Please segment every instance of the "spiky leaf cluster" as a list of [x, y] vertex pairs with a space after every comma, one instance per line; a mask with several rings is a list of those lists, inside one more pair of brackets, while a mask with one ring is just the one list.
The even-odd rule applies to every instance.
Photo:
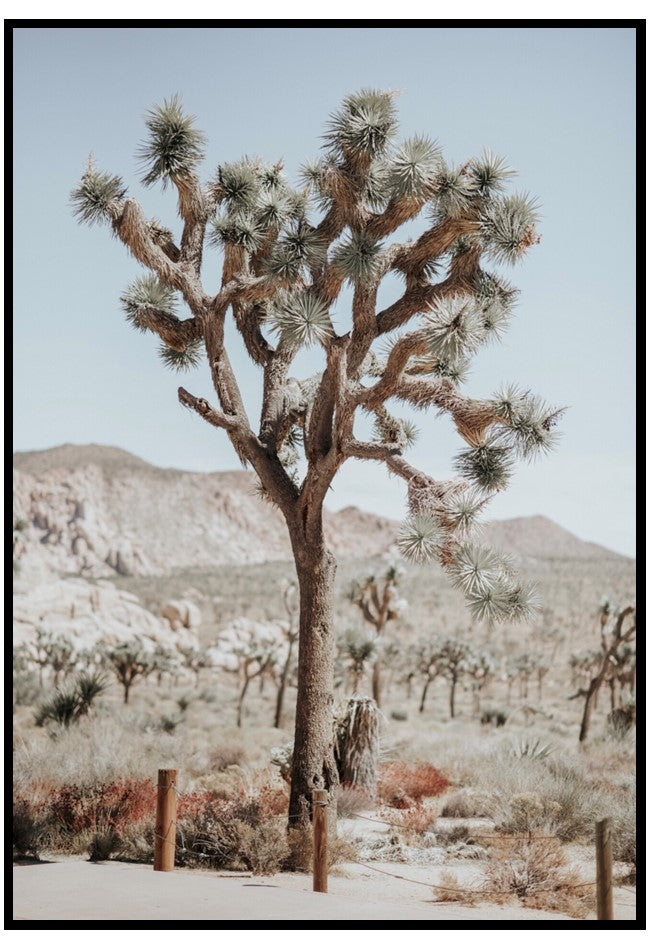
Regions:
[[506, 182], [512, 177], [516, 175], [515, 171], [507, 165], [505, 159], [494, 154], [489, 149], [485, 149], [480, 158], [476, 159], [471, 162], [469, 170], [474, 182], [474, 187], [477, 194], [482, 197], [490, 197], [503, 190]]
[[441, 162], [441, 152], [438, 146], [427, 138], [418, 135], [405, 141], [396, 151], [390, 163], [388, 180], [392, 196], [397, 199], [408, 198], [427, 198], [432, 193]]
[[555, 427], [564, 410], [551, 407], [540, 398], [527, 392], [523, 392], [511, 385], [500, 390], [493, 401], [494, 411], [508, 425], [497, 435], [500, 442], [513, 449], [522, 459], [529, 459], [549, 452], [555, 447], [558, 437]]
[[515, 575], [511, 558], [483, 545], [462, 545], [455, 551], [452, 561], [447, 568], [453, 584], [463, 592], [472, 615], [477, 619], [499, 622], [505, 620], [530, 620], [538, 609], [538, 598], [534, 584], [520, 582]]
[[212, 245], [238, 245], [250, 253], [255, 252], [259, 247], [263, 238], [263, 227], [249, 214], [235, 212], [225, 216], [213, 218], [210, 240]]
[[485, 249], [495, 261], [512, 264], [519, 260], [529, 247], [538, 241], [536, 226], [538, 222], [538, 203], [527, 195], [517, 194], [491, 201], [484, 207], [480, 217], [480, 235]]
[[160, 180], [165, 187], [170, 180], [178, 180], [189, 175], [204, 157], [205, 136], [194, 127], [195, 118], [184, 114], [179, 97], [174, 96], [148, 111], [145, 121], [149, 134], [149, 139], [138, 148], [138, 156], [146, 172], [142, 179], [142, 183], [149, 186]]
[[511, 449], [507, 446], [499, 445], [493, 438], [477, 447], [464, 450], [457, 455], [454, 468], [463, 478], [469, 479], [478, 489], [484, 492], [495, 492], [503, 490], [507, 485], [511, 477], [513, 468], [513, 460]]
[[174, 291], [166, 286], [154, 275], [145, 275], [134, 280], [120, 297], [120, 303], [125, 313], [128, 322], [137, 330], [145, 333], [148, 329], [141, 324], [140, 317], [143, 311], [148, 308], [154, 308], [171, 315], [175, 314], [176, 308], [176, 299]]
[[380, 242], [371, 238], [363, 232], [354, 232], [338, 246], [333, 256], [332, 262], [344, 275], [350, 282], [355, 283], [366, 282], [375, 278], [378, 272], [379, 256], [382, 246]]
[[331, 118], [325, 140], [331, 153], [344, 155], [364, 155], [374, 157], [384, 152], [397, 127], [396, 111], [393, 100], [393, 94], [370, 89], [364, 89], [345, 98], [341, 107]]
[[295, 280], [300, 274], [304, 267], [319, 267], [323, 262], [326, 255], [326, 250], [321, 240], [317, 237], [315, 229], [304, 222], [298, 224], [287, 232], [282, 238], [277, 241], [266, 264], [267, 273], [276, 278], [284, 280]]
[[465, 168], [457, 168], [443, 163], [442, 168], [436, 179], [435, 186], [435, 194], [433, 206], [435, 216], [441, 218], [451, 218], [459, 216], [469, 207], [471, 202], [477, 196], [476, 183], [472, 175], [467, 173]]
[[159, 355], [164, 365], [169, 368], [177, 372], [187, 371], [200, 365], [202, 359], [203, 343], [200, 339], [189, 344], [182, 352], [163, 344], [159, 347]]
[[72, 191], [70, 197], [73, 213], [80, 222], [91, 225], [111, 219], [116, 215], [127, 192], [120, 176], [99, 172], [90, 157], [79, 186]]
[[435, 301], [425, 313], [425, 329], [426, 339], [430, 354], [442, 361], [456, 365], [463, 360], [466, 355], [475, 352], [485, 339], [484, 323], [479, 306], [472, 297], [464, 295], [456, 295]]
[[257, 168], [250, 160], [244, 158], [239, 161], [220, 165], [217, 174], [217, 179], [221, 198], [226, 204], [230, 211], [246, 212], [251, 210], [257, 203], [261, 188], [261, 183]]
[[465, 490], [448, 496], [444, 502], [444, 521], [453, 532], [459, 535], [466, 535], [474, 529], [481, 513], [488, 499], [471, 491]]
[[324, 343], [333, 331], [327, 306], [312, 293], [307, 291], [302, 293], [287, 295], [283, 300], [274, 310], [271, 316], [271, 321], [274, 329], [281, 333], [288, 343], [296, 347], [308, 346], [318, 343]]
[[397, 545], [403, 557], [415, 563], [423, 563], [433, 560], [439, 553], [444, 544], [446, 536], [437, 519], [430, 515], [419, 514], [411, 517], [404, 523], [397, 539]]

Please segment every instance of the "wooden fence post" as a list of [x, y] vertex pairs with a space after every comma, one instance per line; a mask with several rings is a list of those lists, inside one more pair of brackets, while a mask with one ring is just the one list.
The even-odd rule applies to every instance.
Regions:
[[613, 920], [612, 870], [611, 825], [608, 817], [596, 823], [596, 857], [597, 879], [597, 920]]
[[174, 865], [176, 829], [176, 793], [177, 773], [176, 769], [159, 769], [158, 773], [156, 817], [154, 847], [154, 871], [173, 871]]
[[317, 789], [312, 792], [313, 820], [313, 891], [327, 893], [328, 870], [327, 859], [327, 819], [328, 794], [326, 790]]

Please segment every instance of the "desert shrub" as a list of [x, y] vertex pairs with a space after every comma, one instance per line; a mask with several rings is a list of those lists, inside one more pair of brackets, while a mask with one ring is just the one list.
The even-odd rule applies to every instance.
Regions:
[[272, 872], [278, 870], [290, 852], [286, 841], [285, 818], [288, 807], [288, 793], [284, 785], [277, 786], [266, 784], [253, 794], [226, 799], [211, 793], [195, 793], [179, 798], [177, 831], [178, 839], [177, 865], [207, 866], [213, 868], [250, 869], [254, 872]]
[[337, 814], [338, 818], [352, 818], [371, 807], [373, 803], [371, 798], [366, 792], [359, 788], [349, 785], [341, 784], [338, 789], [336, 796], [337, 806]]
[[378, 796], [382, 803], [395, 808], [405, 808], [418, 803], [424, 798], [431, 797], [437, 797], [451, 786], [449, 780], [437, 769], [433, 765], [422, 763], [410, 766], [400, 762], [391, 762], [381, 766], [379, 777]]
[[212, 768], [217, 771], [223, 771], [227, 768], [234, 765], [240, 766], [246, 759], [246, 753], [243, 747], [239, 745], [224, 743], [212, 748], [209, 754], [209, 763]]
[[99, 862], [107, 860], [114, 854], [120, 850], [122, 845], [120, 836], [116, 831], [109, 828], [96, 831], [92, 833], [88, 847], [89, 858], [91, 862]]
[[289, 848], [285, 820], [276, 817], [254, 827], [249, 824], [242, 822], [237, 822], [237, 831], [239, 842], [239, 854], [244, 862], [254, 874], [271, 874], [279, 871], [289, 855]]
[[427, 833], [434, 824], [436, 819], [436, 812], [422, 806], [416, 805], [387, 815], [388, 821], [395, 827], [406, 843], [410, 844], [419, 840]]
[[48, 826], [47, 807], [40, 801], [15, 793], [13, 802], [12, 842], [14, 854], [18, 856], [32, 856], [38, 858], [40, 854], [46, 847], [48, 839]]
[[[291, 828], [287, 833], [287, 838], [289, 853], [282, 866], [284, 870], [291, 872], [312, 872], [313, 866], [313, 836], [311, 826]], [[357, 848], [350, 838], [340, 834], [335, 836], [330, 834], [328, 838], [327, 851], [327, 860], [329, 872], [343, 862], [352, 862], [358, 859]]]
[[541, 760], [549, 756], [555, 750], [552, 746], [544, 742], [538, 737], [534, 738], [522, 737], [512, 743], [511, 752], [513, 757], [521, 759], [528, 759]]
[[461, 885], [456, 876], [448, 871], [442, 871], [439, 876], [439, 885], [436, 885], [434, 891], [436, 901], [443, 902], [455, 902], [467, 905], [475, 905], [480, 898], [480, 894], [471, 887]]
[[502, 708], [488, 707], [483, 711], [480, 718], [481, 724], [486, 725], [493, 725], [496, 727], [503, 727], [507, 721], [509, 714], [509, 710], [506, 708]]
[[542, 838], [535, 839], [497, 842], [492, 851], [492, 856], [485, 873], [484, 893], [486, 898], [505, 899], [509, 896], [522, 900], [525, 907], [564, 912], [576, 918], [584, 918], [592, 908], [594, 886], [583, 886], [583, 879], [576, 870], [567, 867], [566, 859], [558, 841]]
[[35, 724], [40, 727], [48, 721], [53, 721], [63, 728], [67, 728], [78, 721], [89, 712], [96, 697], [106, 690], [107, 684], [105, 677], [100, 673], [84, 673], [78, 675], [71, 687], [58, 689], [50, 699], [40, 705], [35, 715]]
[[612, 822], [612, 854], [614, 859], [629, 865], [631, 870], [627, 880], [635, 883], [636, 877], [636, 793], [635, 782], [633, 784], [616, 792]]
[[488, 794], [468, 788], [463, 788], [449, 795], [445, 800], [441, 812], [441, 816], [447, 818], [483, 818], [490, 817], [493, 811], [493, 800]]
[[156, 789], [152, 782], [147, 780], [120, 779], [115, 781], [90, 785], [64, 785], [53, 792], [50, 804], [50, 815], [53, 825], [64, 833], [76, 834], [85, 831], [101, 832], [120, 831], [129, 824], [142, 820], [155, 811]]
[[561, 807], [557, 802], [544, 797], [537, 793], [527, 793], [510, 796], [507, 806], [508, 815], [497, 824], [498, 828], [508, 834], [526, 833], [543, 830], [552, 831], [557, 817]]
[[407, 721], [408, 717], [408, 713], [404, 710], [392, 710], [390, 714], [390, 718], [396, 721]]

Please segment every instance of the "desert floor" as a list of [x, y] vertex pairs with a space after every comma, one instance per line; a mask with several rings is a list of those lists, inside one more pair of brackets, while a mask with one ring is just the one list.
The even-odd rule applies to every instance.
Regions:
[[[268, 878], [208, 871], [177, 870], [172, 873], [155, 873], [150, 866], [117, 862], [93, 863], [78, 859], [66, 859], [55, 862], [14, 866], [14, 920], [117, 920], [260, 921], [340, 920], [361, 921], [487, 922], [575, 921], [556, 913], [484, 904], [474, 907], [430, 901], [429, 889], [378, 873], [363, 864], [346, 864], [341, 875], [330, 877], [327, 896], [311, 891], [311, 876], [281, 873]], [[630, 889], [616, 887], [614, 905], [617, 920], [635, 918], [635, 896]], [[422, 882], [431, 881], [431, 868], [390, 864], [396, 874]]]

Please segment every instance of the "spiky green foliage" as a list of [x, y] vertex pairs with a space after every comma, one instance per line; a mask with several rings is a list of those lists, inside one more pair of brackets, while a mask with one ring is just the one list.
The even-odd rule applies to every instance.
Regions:
[[416, 136], [405, 141], [396, 151], [390, 163], [389, 182], [392, 195], [396, 198], [427, 198], [433, 190], [436, 176], [440, 169], [441, 161], [441, 152], [437, 144], [424, 137]]
[[327, 306], [310, 291], [286, 296], [284, 301], [276, 307], [271, 317], [272, 326], [285, 338], [288, 343], [297, 347], [308, 346], [318, 343], [323, 343], [333, 332]]
[[323, 263], [326, 255], [326, 248], [317, 235], [315, 229], [305, 222], [301, 222], [294, 226], [280, 239], [276, 243], [266, 265], [268, 274], [279, 279], [293, 281], [299, 276], [304, 267], [318, 267]]
[[494, 492], [503, 490], [509, 482], [513, 468], [513, 459], [510, 447], [497, 444], [493, 438], [480, 446], [461, 451], [456, 457], [454, 468], [460, 475], [474, 483], [476, 487], [485, 492]]
[[551, 407], [540, 398], [511, 386], [501, 389], [492, 401], [495, 413], [509, 425], [498, 434], [498, 440], [515, 450], [522, 459], [530, 459], [550, 451], [555, 447], [558, 437], [555, 427], [564, 410]]
[[374, 278], [378, 271], [379, 254], [382, 248], [381, 242], [373, 239], [362, 232], [354, 232], [345, 240], [341, 242], [334, 252], [332, 262], [351, 283], [365, 282]]
[[416, 563], [424, 563], [432, 560], [436, 557], [444, 543], [446, 535], [438, 522], [432, 515], [418, 514], [408, 519], [402, 527], [397, 540], [397, 545], [401, 553], [406, 559]]
[[539, 219], [537, 202], [524, 193], [500, 198], [489, 203], [484, 207], [479, 221], [481, 238], [487, 252], [495, 261], [512, 264], [519, 260], [529, 247], [538, 241], [536, 226]]
[[456, 534], [467, 534], [475, 528], [478, 517], [489, 499], [471, 491], [466, 490], [450, 496], [444, 503], [445, 519]]
[[213, 218], [210, 239], [211, 245], [237, 245], [242, 247], [249, 253], [255, 252], [259, 247], [263, 238], [263, 226], [253, 216], [243, 213], [235, 212], [224, 216]]
[[162, 344], [159, 349], [159, 355], [164, 365], [172, 370], [179, 372], [187, 371], [197, 367], [202, 361], [203, 343], [201, 340], [197, 340], [187, 345], [184, 351], [179, 351]]
[[237, 162], [227, 163], [219, 166], [217, 176], [218, 189], [222, 198], [230, 210], [239, 211], [249, 211], [257, 202], [260, 190], [260, 181], [254, 165], [245, 158]]
[[453, 363], [459, 362], [468, 354], [475, 352], [485, 339], [485, 330], [480, 311], [472, 297], [465, 295], [454, 295], [435, 301], [425, 313], [425, 327], [426, 339], [430, 353], [438, 359]]
[[477, 193], [475, 179], [463, 169], [450, 166], [443, 163], [442, 168], [437, 177], [435, 186], [436, 190], [433, 207], [435, 215], [441, 217], [455, 217], [461, 215], [466, 210]]
[[468, 359], [460, 357], [455, 359], [441, 358], [436, 358], [434, 372], [438, 376], [450, 379], [454, 384], [459, 385], [465, 383], [469, 373], [469, 364]]
[[72, 191], [70, 197], [73, 213], [79, 222], [91, 225], [111, 219], [117, 212], [127, 192], [120, 176], [99, 172], [90, 156], [79, 186]]
[[67, 728], [88, 713], [94, 701], [108, 686], [105, 677], [99, 673], [81, 673], [72, 686], [64, 689], [57, 690], [53, 696], [39, 707], [35, 715], [35, 724], [41, 728], [47, 721], [54, 721], [60, 726]]
[[170, 181], [177, 181], [191, 174], [204, 156], [205, 135], [194, 127], [194, 116], [184, 115], [180, 98], [176, 95], [151, 109], [147, 114], [145, 121], [149, 134], [149, 139], [138, 148], [138, 156], [145, 172], [141, 182], [148, 187], [161, 180], [164, 188]]
[[290, 218], [292, 211], [291, 205], [284, 194], [273, 194], [261, 202], [257, 211], [257, 220], [260, 226], [266, 229], [274, 229], [279, 230]]
[[374, 156], [383, 153], [394, 134], [397, 126], [396, 111], [393, 100], [393, 93], [369, 89], [364, 89], [345, 98], [341, 107], [331, 118], [325, 140], [330, 150], [334, 153]]
[[447, 569], [453, 585], [463, 591], [465, 595], [472, 594], [478, 591], [494, 588], [497, 584], [503, 569], [502, 557], [495, 550], [485, 546], [473, 544], [463, 544], [454, 553], [452, 562]]
[[495, 155], [489, 149], [485, 149], [480, 158], [470, 162], [470, 173], [474, 180], [474, 185], [478, 194], [483, 197], [490, 197], [494, 194], [502, 191], [507, 180], [516, 175], [515, 171], [508, 166], [504, 158]]
[[174, 291], [166, 286], [154, 275], [146, 275], [135, 279], [120, 297], [120, 303], [128, 321], [137, 331], [146, 332], [147, 328], [141, 323], [140, 318], [143, 311], [148, 308], [154, 308], [174, 316], [176, 309], [176, 296]]
[[365, 207], [371, 211], [379, 213], [384, 210], [392, 194], [390, 166], [384, 158], [378, 158], [371, 163], [365, 184], [364, 201]]

